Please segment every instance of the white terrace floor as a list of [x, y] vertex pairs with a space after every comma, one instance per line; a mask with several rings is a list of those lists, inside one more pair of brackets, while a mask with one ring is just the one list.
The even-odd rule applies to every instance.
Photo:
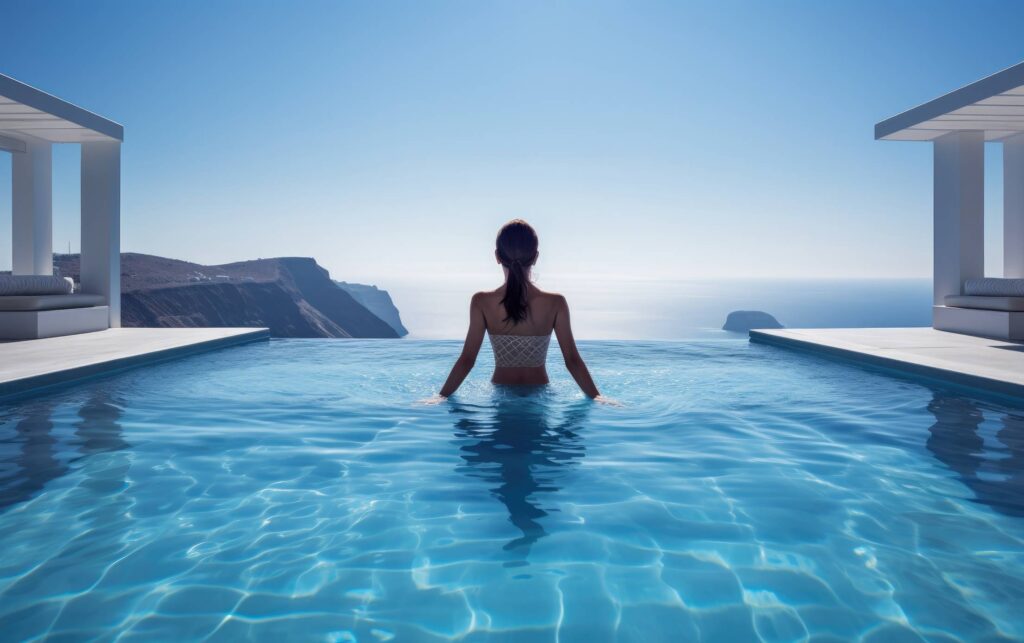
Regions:
[[929, 328], [882, 328], [878, 329], [795, 329], [750, 331], [751, 341], [805, 350], [828, 356], [838, 357], [931, 379], [944, 381], [984, 391], [1024, 398], [1024, 344], [939, 331]]
[[122, 328], [60, 337], [0, 343], [0, 399], [44, 387], [204, 351], [269, 338], [268, 330], [259, 328], [185, 328], [179, 329]]

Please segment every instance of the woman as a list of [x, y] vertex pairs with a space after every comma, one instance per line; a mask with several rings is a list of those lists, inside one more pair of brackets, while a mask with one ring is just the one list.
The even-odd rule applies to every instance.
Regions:
[[552, 329], [556, 335], [567, 368], [584, 393], [591, 398], [600, 400], [600, 394], [576, 346], [571, 329], [567, 302], [562, 295], [542, 291], [530, 281], [531, 269], [538, 259], [538, 237], [533, 228], [523, 220], [515, 219], [502, 227], [497, 237], [495, 255], [505, 274], [505, 284], [495, 290], [476, 293], [471, 300], [469, 329], [462, 352], [439, 394], [441, 398], [448, 397], [456, 391], [473, 367], [486, 331], [489, 336], [495, 356], [495, 369], [491, 382], [501, 385], [543, 385], [549, 383], [545, 362]]

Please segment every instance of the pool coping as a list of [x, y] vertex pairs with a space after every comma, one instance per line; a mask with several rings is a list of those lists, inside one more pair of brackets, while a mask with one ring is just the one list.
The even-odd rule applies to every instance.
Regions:
[[[1000, 374], [993, 368], [987, 369], [963, 362], [958, 364], [945, 355], [940, 359], [930, 355], [905, 352], [894, 346], [885, 347], [875, 344], [860, 343], [849, 339], [853, 335], [882, 339], [889, 333], [901, 331], [922, 331], [922, 338], [955, 336], [954, 342], [975, 351], [974, 356], [983, 355], [985, 351], [998, 351], [1006, 345], [1020, 346], [1018, 343], [967, 336], [928, 329], [807, 329], [751, 330], [748, 337], [751, 342], [779, 347], [853, 363], [897, 376], [965, 389], [975, 394], [1000, 398], [1019, 404], [1024, 400], [1024, 377], [1012, 378]], [[1024, 373], [1024, 353], [1020, 354], [1021, 373]], [[916, 347], [911, 350], [924, 351], [925, 347]], [[933, 349], [941, 352], [942, 346]]]
[[[157, 337], [163, 340], [174, 336], [175, 344], [155, 349], [127, 350], [124, 354], [91, 359], [85, 358], [84, 362], [66, 366], [61, 366], [33, 375], [3, 379], [0, 374], [0, 404], [14, 399], [36, 394], [89, 379], [115, 374], [139, 367], [168, 361], [193, 355], [270, 339], [269, 329], [263, 328], [212, 328], [208, 329], [111, 329], [100, 333], [129, 333], [128, 338], [133, 331], [146, 331], [146, 339]], [[94, 334], [90, 333], [66, 338], [49, 338], [70, 341]], [[11, 342], [21, 348], [28, 342], [44, 342], [48, 340], [27, 340], [23, 342]], [[50, 350], [49, 346], [38, 344], [40, 351]], [[0, 352], [5, 345], [0, 343]]]

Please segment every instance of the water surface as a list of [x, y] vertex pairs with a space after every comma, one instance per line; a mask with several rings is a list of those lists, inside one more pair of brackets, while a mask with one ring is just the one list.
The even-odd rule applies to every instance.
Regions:
[[415, 404], [435, 391], [460, 346], [455, 342], [281, 340], [186, 358], [5, 405], [0, 419], [0, 639], [184, 640], [188, 639], [562, 641], [997, 640], [1024, 639], [1024, 413], [1020, 409], [746, 341], [586, 342], [581, 347], [605, 393], [625, 402], [623, 409], [591, 404], [553, 361], [554, 383], [542, 390], [497, 390], [487, 382], [488, 356], [453, 400], [435, 407]]

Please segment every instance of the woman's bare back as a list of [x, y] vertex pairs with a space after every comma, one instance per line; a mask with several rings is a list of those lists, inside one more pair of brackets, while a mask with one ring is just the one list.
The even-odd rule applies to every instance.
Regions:
[[505, 286], [500, 287], [492, 291], [484, 291], [477, 293], [474, 297], [483, 315], [487, 332], [496, 335], [521, 335], [540, 336], [550, 334], [554, 328], [560, 304], [565, 301], [561, 295], [540, 290], [531, 284], [527, 292], [527, 318], [518, 324], [504, 321], [508, 315], [501, 301], [505, 295]]
[[[538, 336], [549, 336], [553, 331], [558, 312], [558, 302], [565, 300], [559, 295], [542, 291], [531, 284], [526, 292], [527, 312], [526, 318], [516, 324], [506, 320], [508, 315], [501, 301], [505, 296], [505, 286], [500, 287], [492, 291], [485, 291], [477, 293], [474, 298], [477, 306], [484, 319], [484, 325], [489, 335]], [[546, 385], [549, 381], [545, 365], [536, 366], [496, 366], [491, 381], [496, 384], [509, 385]]]

